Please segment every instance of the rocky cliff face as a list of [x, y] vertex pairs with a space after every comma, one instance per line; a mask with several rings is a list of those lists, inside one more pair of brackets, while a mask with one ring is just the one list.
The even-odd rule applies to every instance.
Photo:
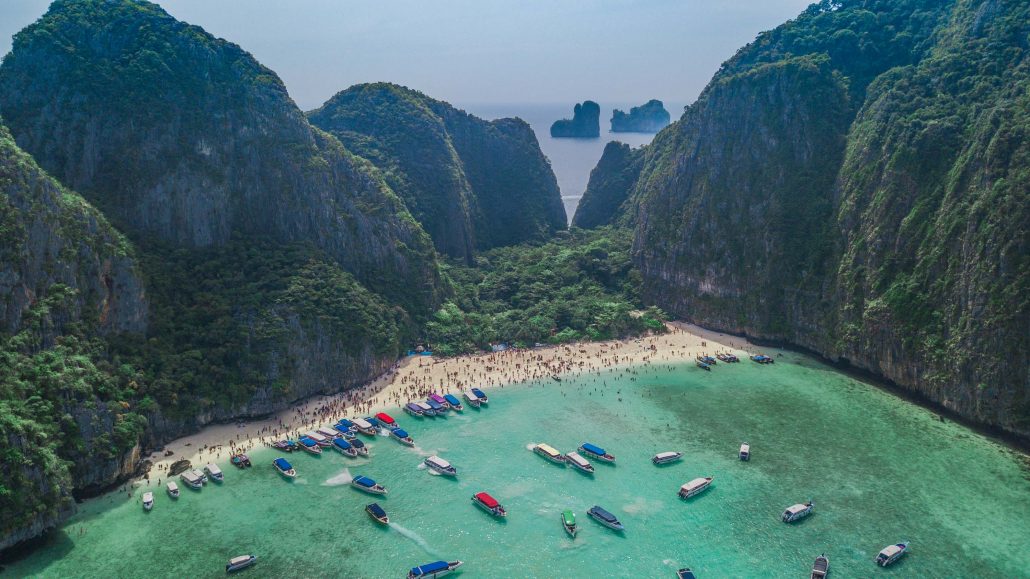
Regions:
[[574, 115], [572, 119], [562, 119], [554, 122], [550, 129], [551, 136], [557, 138], [596, 138], [600, 136], [599, 118], [601, 109], [597, 103], [589, 100], [574, 106]]
[[639, 176], [643, 164], [644, 148], [632, 149], [628, 144], [612, 141], [607, 144], [597, 165], [591, 172], [586, 191], [577, 207], [571, 225], [587, 229], [619, 223], [629, 214], [629, 207], [624, 207]]
[[565, 227], [565, 216], [556, 179], [531, 130], [521, 121], [510, 119], [487, 122], [410, 89], [386, 83], [358, 85], [341, 92], [308, 116], [313, 124], [339, 138], [347, 148], [373, 162], [430, 235], [439, 251], [470, 262], [475, 250], [545, 238]]
[[[643, 168], [616, 218], [636, 225], [635, 260], [644, 275], [646, 297], [680, 316], [720, 329], [796, 344], [875, 373], [980, 423], [1030, 437], [1030, 390], [1025, 353], [1030, 338], [1028, 241], [1027, 102], [1028, 7], [991, 1], [910, 2], [824, 2], [813, 6], [797, 19], [760, 37], [727, 62], [682, 119], [665, 130], [643, 152]], [[628, 170], [625, 159], [604, 171], [607, 176]]]
[[611, 120], [611, 132], [636, 132], [655, 133], [669, 125], [671, 117], [661, 101], [653, 99], [643, 105], [631, 108], [629, 113], [615, 109]]

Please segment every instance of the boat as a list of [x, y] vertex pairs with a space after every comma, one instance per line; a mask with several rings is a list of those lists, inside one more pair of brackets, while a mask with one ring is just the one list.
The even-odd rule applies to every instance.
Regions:
[[305, 434], [305, 437], [309, 439], [314, 441], [319, 447], [328, 447], [332, 444], [331, 440], [335, 437], [335, 431], [333, 437], [329, 437], [314, 431], [310, 431]]
[[357, 453], [362, 456], [369, 456], [369, 451], [367, 446], [359, 439], [356, 438], [348, 441], [350, 445], [354, 448]]
[[348, 431], [353, 433], [357, 431], [356, 425], [352, 421], [345, 419], [340, 419], [334, 427], [337, 431], [344, 432]]
[[208, 463], [204, 468], [204, 470], [211, 479], [215, 482], [221, 483], [224, 482], [224, 475], [218, 466], [213, 463]]
[[316, 432], [327, 439], [330, 445], [332, 440], [340, 435], [339, 431], [334, 428], [326, 427], [319, 427]]
[[479, 399], [480, 403], [484, 405], [488, 404], [488, 398], [486, 394], [481, 390], [477, 388], [470, 388], [471, 392]]
[[443, 396], [439, 394], [434, 393], [429, 396], [428, 401], [434, 402], [440, 405], [445, 411], [450, 409], [450, 404]]
[[203, 482], [193, 471], [189, 470], [183, 472], [179, 475], [182, 482], [192, 489], [198, 490], [203, 487]]
[[374, 430], [374, 434], [379, 434], [383, 429], [383, 425], [375, 418], [370, 416], [363, 419], [370, 424]]
[[760, 364], [774, 364], [774, 359], [768, 356], [762, 355], [753, 355], [749, 357], [753, 361]]
[[463, 406], [458, 398], [452, 394], [444, 394], [443, 397], [447, 403], [450, 408], [455, 411], [459, 412], [463, 411]]
[[322, 449], [315, 440], [307, 436], [299, 438], [299, 441], [301, 448], [313, 455], [321, 455]]
[[424, 416], [434, 416], [438, 413], [428, 403], [424, 402], [415, 402], [414, 404], [421, 409]]
[[280, 457], [273, 460], [273, 465], [280, 474], [288, 478], [292, 478], [296, 477], [296, 472], [292, 465], [284, 458]]
[[595, 505], [588, 511], [588, 515], [603, 525], [611, 529], [618, 531], [623, 531], [624, 527], [614, 515], [599, 506]]
[[292, 452], [299, 449], [297, 443], [291, 440], [281, 440], [273, 442], [272, 447], [280, 450], [284, 452]]
[[655, 465], [661, 465], [675, 462], [681, 459], [683, 455], [679, 452], [668, 451], [666, 452], [660, 452], [652, 457], [652, 463]]
[[696, 360], [712, 366], [717, 364], [717, 359], [707, 355], [697, 355]]
[[742, 461], [750, 461], [750, 447], [749, 443], [745, 442], [741, 444], [739, 451], [739, 459]]
[[880, 551], [875, 560], [876, 564], [882, 567], [890, 565], [896, 561], [907, 552], [909, 545], [908, 541], [887, 546]]
[[595, 471], [594, 467], [584, 458], [576, 452], [574, 451], [566, 454], [566, 462], [571, 466], [585, 473], [593, 474]]
[[446, 561], [438, 561], [412, 568], [408, 574], [408, 579], [434, 578], [444, 576], [464, 564], [461, 560], [448, 562]]
[[677, 571], [677, 575], [678, 579], [697, 579], [690, 568], [682, 568]]
[[382, 524], [389, 524], [389, 517], [383, 508], [377, 503], [371, 503], [366, 506], [365, 510], [373, 519]]
[[706, 363], [701, 361], [696, 361], [696, 365], [703, 370], [707, 371], [711, 371], [711, 369], [710, 365]]
[[447, 461], [435, 455], [434, 455], [424, 459], [424, 464], [430, 469], [440, 474], [450, 476], [456, 476], [457, 473], [456, 468]]
[[681, 486], [679, 493], [678, 493], [681, 498], [687, 499], [702, 493], [710, 487], [714, 477], [699, 477], [688, 482]]
[[733, 354], [725, 353], [720, 353], [716, 355], [717, 359], [725, 363], [739, 363], [739, 358]]
[[340, 435], [342, 437], [346, 440], [351, 441], [357, 438], [357, 432], [348, 431], [346, 432], [341, 432]]
[[602, 448], [589, 443], [584, 443], [579, 447], [579, 451], [582, 452], [588, 456], [602, 462], [613, 463], [616, 461], [615, 456], [608, 453]]
[[192, 472], [197, 478], [199, 478], [202, 484], [207, 484], [208, 478], [206, 474], [200, 469], [193, 469]]
[[351, 483], [352, 486], [360, 490], [370, 493], [384, 495], [388, 492], [386, 488], [370, 478], [359, 475], [354, 477]]
[[829, 558], [824, 554], [822, 554], [816, 558], [811, 573], [810, 579], [824, 579], [829, 574]]
[[552, 446], [541, 443], [533, 447], [533, 451], [543, 457], [552, 462], [560, 464], [565, 463], [565, 457]]
[[418, 417], [423, 417], [423, 411], [416, 403], [409, 402], [404, 406], [404, 411], [413, 416]]
[[578, 530], [576, 525], [574, 512], [571, 510], [564, 510], [561, 514], [562, 525], [566, 532], [571, 538], [575, 538]]
[[153, 492], [148, 491], [143, 494], [142, 501], [142, 505], [145, 511], [149, 511], [153, 508], [154, 504], [154, 497]]
[[333, 448], [345, 456], [356, 457], [358, 453], [349, 442], [341, 438], [333, 439]]
[[252, 464], [248, 456], [244, 453], [238, 453], [232, 455], [230, 460], [233, 465], [239, 468], [246, 468], [252, 466]]
[[795, 504], [787, 508], [782, 514], [781, 519], [786, 523], [794, 522], [811, 514], [815, 504], [811, 501], [804, 503]]
[[332, 426], [339, 436], [343, 436], [348, 438], [352, 438], [355, 434], [355, 430], [350, 426], [339, 423]]
[[383, 412], [379, 412], [375, 417], [378, 422], [387, 428], [392, 430], [399, 427], [393, 417]]
[[357, 430], [363, 434], [373, 436], [377, 434], [377, 430], [372, 423], [365, 419], [358, 418], [353, 421], [353, 424]]
[[472, 496], [472, 501], [477, 505], [485, 510], [492, 515], [498, 517], [506, 517], [507, 513], [503, 506], [498, 503], [499, 502], [486, 492], [479, 492]]
[[403, 444], [410, 446], [414, 446], [415, 442], [408, 434], [406, 431], [400, 428], [395, 428], [390, 431], [390, 436], [397, 440]]
[[468, 401], [469, 405], [474, 408], [480, 408], [481, 402], [477, 396], [470, 390], [464, 390], [462, 393], [464, 398]]
[[447, 410], [446, 404], [442, 404], [431, 398], [427, 398], [426, 402], [430, 407], [436, 415], [441, 416], [445, 414]]
[[173, 481], [168, 481], [167, 486], [167, 493], [171, 498], [176, 499], [180, 497], [180, 492], [177, 484]]
[[234, 572], [251, 566], [256, 563], [257, 557], [253, 555], [241, 555], [230, 559], [226, 565], [226, 573]]

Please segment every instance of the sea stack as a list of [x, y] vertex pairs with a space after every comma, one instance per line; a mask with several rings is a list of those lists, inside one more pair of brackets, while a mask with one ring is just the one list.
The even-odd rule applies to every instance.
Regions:
[[631, 108], [628, 114], [615, 108], [611, 121], [611, 132], [631, 132], [656, 133], [671, 123], [670, 113], [665, 108], [661, 100], [652, 99], [643, 105]]
[[572, 119], [561, 119], [553, 123], [550, 130], [551, 136], [555, 138], [598, 138], [600, 134], [599, 118], [600, 114], [600, 106], [595, 102], [587, 100], [580, 104], [576, 104], [574, 108], [574, 115]]

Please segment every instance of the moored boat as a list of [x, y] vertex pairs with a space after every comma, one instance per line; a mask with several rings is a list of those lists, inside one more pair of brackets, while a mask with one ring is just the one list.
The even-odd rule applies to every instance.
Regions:
[[716, 355], [717, 360], [727, 363], [735, 363], [739, 362], [739, 358], [733, 354], [727, 353], [720, 353]]
[[442, 395], [434, 393], [429, 396], [427, 402], [430, 401], [437, 403], [445, 411], [450, 410], [450, 405], [446, 399]]
[[426, 402], [421, 401], [413, 403], [421, 409], [424, 416], [430, 416], [428, 417], [436, 416], [437, 412]]
[[533, 451], [537, 454], [554, 463], [564, 463], [564, 456], [557, 450], [546, 444], [542, 443], [534, 446]]
[[783, 513], [781, 517], [782, 521], [786, 523], [794, 522], [811, 514], [815, 504], [811, 501], [803, 503], [795, 504], [787, 508]]
[[423, 411], [417, 404], [410, 402], [404, 406], [404, 411], [413, 416], [418, 417], [423, 417]]
[[410, 446], [414, 446], [415, 442], [406, 431], [400, 428], [395, 428], [390, 431], [390, 436], [403, 444]]
[[201, 482], [203, 484], [207, 484], [208, 478], [206, 474], [200, 469], [193, 469], [192, 472]]
[[381, 423], [374, 417], [366, 417], [363, 419], [371, 425], [373, 430], [373, 434], [378, 434], [382, 431], [383, 427], [382, 423]]
[[567, 464], [583, 472], [593, 474], [595, 471], [594, 467], [584, 458], [576, 452], [574, 451], [568, 453], [565, 455]]
[[424, 459], [424, 464], [430, 469], [440, 474], [450, 476], [456, 476], [457, 473], [456, 468], [447, 461], [435, 455], [434, 455]]
[[362, 456], [369, 456], [369, 451], [367, 446], [359, 439], [356, 438], [348, 441], [350, 445], [354, 448], [357, 453]]
[[429, 578], [431, 579], [443, 576], [463, 565], [463, 561], [438, 561], [412, 568], [408, 574], [408, 579], [420, 579]]
[[658, 453], [652, 457], [652, 463], [655, 465], [661, 465], [675, 462], [681, 459], [683, 455], [679, 452], [669, 451]]
[[328, 437], [323, 434], [319, 432], [314, 431], [310, 431], [305, 434], [305, 437], [309, 439], [314, 441], [319, 447], [328, 447], [332, 444], [331, 440], [335, 437], [335, 430], [332, 437]]
[[349, 431], [350, 432], [356, 432], [357, 429], [355, 425], [352, 421], [345, 419], [340, 419], [334, 426], [335, 429], [341, 432]]
[[696, 358], [697, 361], [707, 364], [710, 366], [717, 365], [717, 360], [711, 356], [705, 355], [697, 355]]
[[292, 452], [299, 449], [297, 443], [291, 440], [278, 440], [271, 445], [275, 448], [284, 452]]
[[153, 508], [154, 504], [154, 497], [153, 492], [149, 491], [143, 494], [142, 501], [142, 505], [145, 511], [149, 511]]
[[573, 510], [564, 510], [561, 514], [561, 519], [563, 527], [566, 532], [571, 538], [575, 538], [578, 531], [575, 520], [575, 516]]
[[187, 486], [192, 489], [198, 490], [202, 488], [203, 484], [202, 480], [191, 469], [180, 473], [180, 480]]
[[280, 474], [288, 478], [293, 478], [296, 476], [296, 472], [292, 465], [284, 458], [280, 457], [273, 460], [273, 466]]
[[602, 462], [613, 463], [616, 461], [615, 456], [607, 452], [602, 448], [589, 443], [584, 443], [579, 447], [579, 451], [582, 452], [588, 456]]
[[677, 571], [677, 579], [697, 579], [690, 568], [682, 568]]
[[213, 463], [209, 463], [203, 468], [212, 481], [220, 483], [224, 482], [224, 475], [218, 466]]
[[714, 477], [699, 477], [688, 482], [681, 486], [678, 494], [682, 498], [687, 499], [702, 493], [710, 487]]
[[436, 415], [441, 416], [445, 414], [448, 408], [443, 404], [442, 404], [431, 398], [427, 398], [425, 402], [429, 405], [432, 410]]
[[749, 443], [745, 442], [741, 444], [739, 451], [739, 459], [742, 461], [750, 461], [750, 447]]
[[377, 494], [384, 495], [388, 492], [386, 488], [369, 477], [359, 475], [354, 477], [351, 482], [352, 486], [360, 490], [373, 494]]
[[380, 412], [375, 417], [378, 422], [385, 427], [392, 430], [398, 427], [396, 422], [393, 417], [388, 414], [384, 412]]
[[450, 408], [455, 411], [459, 412], [463, 411], [463, 406], [458, 398], [452, 394], [444, 394], [443, 397], [447, 403]]
[[486, 405], [489, 401], [487, 395], [481, 390], [474, 387], [470, 389], [473, 394], [478, 398], [481, 404]]
[[377, 433], [377, 429], [373, 425], [372, 423], [365, 419], [360, 418], [356, 418], [353, 422], [354, 427], [360, 432], [367, 435], [373, 436]]
[[318, 443], [313, 439], [307, 436], [299, 438], [299, 441], [301, 448], [311, 454], [316, 455], [322, 455], [322, 449]]
[[167, 493], [171, 498], [176, 499], [180, 497], [180, 491], [177, 484], [173, 481], [168, 481], [167, 486]]
[[908, 541], [887, 546], [880, 551], [875, 560], [876, 564], [882, 567], [885, 567], [897, 561], [900, 557], [906, 553], [909, 547]]
[[754, 355], [750, 356], [750, 359], [755, 362], [761, 364], [772, 364], [776, 361], [774, 359], [768, 356], [762, 355]]
[[603, 525], [613, 530], [619, 531], [623, 531], [624, 527], [618, 519], [612, 514], [599, 506], [595, 505], [588, 511], [588, 515]]
[[333, 440], [333, 448], [345, 456], [356, 457], [358, 453], [349, 442], [342, 438], [338, 438]]
[[227, 562], [226, 569], [227, 573], [238, 571], [251, 566], [256, 563], [257, 557], [253, 555], [241, 555], [243, 556], [234, 557]]
[[461, 393], [471, 407], [476, 408], [480, 408], [481, 402], [477, 396], [470, 390], [465, 390]]
[[699, 360], [699, 361], [696, 362], [697, 367], [701, 368], [703, 370], [707, 371], [711, 371], [711, 369], [710, 365], [706, 363]]
[[233, 465], [239, 468], [244, 468], [251, 467], [252, 464], [247, 454], [241, 452], [232, 455], [230, 460]]
[[377, 503], [371, 503], [366, 506], [365, 510], [371, 518], [382, 524], [389, 524], [389, 518], [383, 508]]
[[340, 432], [334, 428], [328, 427], [319, 427], [315, 432], [328, 440], [330, 444], [333, 439], [340, 436]]
[[815, 559], [810, 577], [810, 579], [823, 579], [829, 574], [829, 558], [824, 554], [822, 554]]
[[507, 513], [503, 506], [494, 498], [486, 492], [479, 492], [472, 496], [472, 500], [475, 504], [495, 517], [506, 517]]

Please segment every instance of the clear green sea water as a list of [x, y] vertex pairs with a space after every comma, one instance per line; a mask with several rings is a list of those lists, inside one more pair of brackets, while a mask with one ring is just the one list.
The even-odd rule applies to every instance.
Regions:
[[[1021, 577], [1030, 570], [1030, 474], [1024, 457], [956, 424], [938, 422], [934, 414], [799, 355], [789, 354], [769, 368], [744, 361], [705, 373], [692, 366], [636, 367], [635, 374], [605, 373], [532, 386], [492, 389], [490, 407], [444, 418], [418, 420], [398, 412], [393, 414], [418, 442], [414, 450], [383, 437], [371, 442], [372, 459], [349, 459], [331, 451], [318, 458], [301, 453], [288, 457], [300, 474], [291, 484], [271, 469], [272, 450], [252, 453], [256, 467], [243, 472], [224, 465], [227, 483], [184, 493], [176, 503], [160, 490], [154, 511], [145, 514], [136, 500], [119, 494], [88, 502], [47, 547], [8, 567], [6, 575], [54, 577], [220, 577], [229, 556], [253, 552], [261, 560], [242, 577], [403, 577], [409, 567], [441, 558], [465, 560], [460, 577], [673, 577], [675, 569], [690, 565], [700, 577], [806, 577], [815, 556], [828, 553], [834, 577]], [[565, 452], [585, 441], [600, 444], [618, 457], [617, 466], [597, 464], [594, 477], [546, 462], [526, 447], [544, 441]], [[912, 541], [912, 551], [891, 569], [876, 568], [871, 560], [884, 545], [903, 540]], [[472, 506], [468, 497], [481, 489], [490, 492], [510, 510], [502, 523]], [[595, 503], [618, 515], [628, 530], [618, 536], [584, 516]], [[351, 474], [369, 475], [391, 489], [387, 498], [367, 496], [346, 485]], [[419, 465], [429, 453], [438, 453], [460, 469], [457, 480], [431, 475]], [[809, 499], [816, 501], [815, 515], [790, 526], [778, 520], [784, 507]], [[694, 477], [715, 476], [711, 490], [687, 502], [676, 497], [679, 486]], [[565, 507], [575, 510], [581, 529], [575, 541], [564, 535], [558, 516]], [[362, 510], [373, 500], [385, 507], [395, 524], [379, 528]], [[657, 469], [648, 459], [663, 449], [686, 452], [683, 462]], [[737, 446], [745, 440], [752, 444], [752, 462], [737, 461]]]

